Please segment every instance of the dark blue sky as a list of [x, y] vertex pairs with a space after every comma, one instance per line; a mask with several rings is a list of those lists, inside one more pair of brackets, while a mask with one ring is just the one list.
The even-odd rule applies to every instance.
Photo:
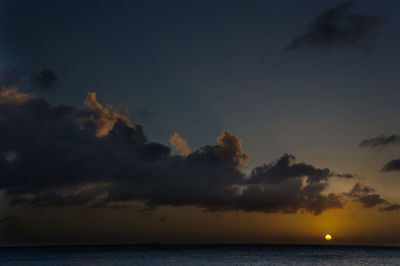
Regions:
[[30, 72], [45, 67], [53, 69], [59, 77], [58, 88], [45, 96], [57, 102], [80, 105], [88, 91], [96, 91], [100, 100], [118, 107], [127, 107], [133, 113], [144, 108], [155, 112], [151, 119], [145, 122], [150, 137], [165, 143], [174, 130], [188, 139], [192, 148], [212, 142], [222, 129], [229, 129], [244, 138], [246, 147], [256, 162], [277, 154], [290, 147], [296, 153], [301, 147], [296, 148], [290, 140], [319, 141], [318, 146], [333, 148], [326, 142], [328, 138], [337, 145], [341, 134], [354, 141], [379, 132], [400, 130], [397, 124], [398, 102], [399, 37], [396, 33], [400, 22], [397, 18], [398, 1], [387, 1], [383, 4], [373, 1], [361, 1], [354, 9], [359, 12], [382, 16], [383, 22], [379, 28], [356, 45], [326, 48], [307, 47], [288, 53], [283, 52], [290, 42], [306, 30], [305, 25], [326, 9], [343, 2], [339, 1], [252, 1], [245, 3], [241, 1], [80, 1], [2, 1], [2, 66], [14, 65]]
[[144, 108], [155, 114], [143, 122], [152, 138], [165, 144], [175, 130], [187, 139], [192, 149], [213, 142], [221, 130], [229, 129], [242, 137], [254, 163], [281, 154], [283, 150], [303, 154], [307, 159], [311, 156], [302, 143], [314, 142], [318, 148], [332, 150], [335, 155], [352, 145], [356, 150], [359, 139], [385, 132], [399, 131], [397, 116], [400, 108], [398, 101], [399, 37], [397, 33], [400, 22], [397, 17], [398, 1], [364, 1], [356, 3], [355, 12], [381, 16], [382, 22], [378, 28], [355, 45], [332, 47], [306, 47], [290, 52], [283, 51], [293, 39], [306, 31], [306, 25], [322, 12], [343, 2], [340, 1], [252, 1], [248, 2], [238, 1], [76, 1], [62, 2], [48, 1], [2, 1], [2, 66], [18, 66], [27, 72], [45, 67], [53, 69], [59, 77], [57, 89], [47, 93], [46, 97], [58, 103], [66, 103], [80, 106], [87, 93], [94, 90], [101, 101], [129, 109], [135, 122], [135, 112]]

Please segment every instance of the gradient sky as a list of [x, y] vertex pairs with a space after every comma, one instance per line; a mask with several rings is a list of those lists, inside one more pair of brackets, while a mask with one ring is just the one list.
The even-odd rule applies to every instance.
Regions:
[[[0, 4], [0, 66], [2, 70], [0, 104], [0, 136], [2, 140], [0, 167], [0, 240], [2, 245], [90, 243], [129, 243], [159, 241], [163, 243], [323, 243], [323, 235], [330, 232], [337, 243], [374, 244], [400, 244], [400, 188], [399, 134], [400, 130], [399, 115], [400, 23], [398, 1], [179, 1], [56, 1], [2, 0]], [[74, 197], [89, 186], [95, 186], [83, 199]], [[142, 128], [134, 123], [142, 123], [147, 141], [142, 141]], [[128, 141], [127, 131], [136, 139]], [[303, 182], [299, 192], [293, 188]], [[101, 151], [99, 156], [87, 150]], [[61, 103], [67, 110], [56, 109]], [[305, 192], [308, 183], [311, 192]]]

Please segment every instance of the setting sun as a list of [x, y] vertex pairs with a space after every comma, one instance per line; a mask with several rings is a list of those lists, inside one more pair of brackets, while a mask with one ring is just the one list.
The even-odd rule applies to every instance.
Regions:
[[325, 235], [325, 239], [329, 241], [330, 239], [331, 241], [332, 237], [330, 234], [326, 234], [328, 235]]

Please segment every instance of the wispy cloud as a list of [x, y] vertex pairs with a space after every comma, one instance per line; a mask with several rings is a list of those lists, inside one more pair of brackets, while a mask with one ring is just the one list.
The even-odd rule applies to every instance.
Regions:
[[[388, 136], [384, 135], [381, 135], [377, 137], [363, 140], [359, 145], [361, 147], [367, 147], [379, 149], [388, 146], [400, 144], [400, 135], [398, 134], [393, 134]], [[393, 159], [384, 165], [381, 170], [383, 172], [399, 171], [400, 169], [400, 159]]]
[[400, 144], [400, 135], [396, 134], [394, 134], [389, 136], [383, 135], [381, 135], [377, 137], [363, 140], [359, 145], [361, 147], [365, 147], [378, 148], [390, 145], [393, 145]]
[[362, 40], [379, 25], [382, 20], [379, 16], [373, 15], [366, 15], [353, 12], [353, 9], [355, 5], [353, 2], [346, 2], [333, 8], [324, 11], [315, 18], [312, 22], [307, 25], [308, 30], [301, 35], [293, 39], [291, 44], [285, 49], [288, 51], [299, 49], [303, 47], [331, 47], [343, 45], [347, 45], [349, 46], [358, 44]]

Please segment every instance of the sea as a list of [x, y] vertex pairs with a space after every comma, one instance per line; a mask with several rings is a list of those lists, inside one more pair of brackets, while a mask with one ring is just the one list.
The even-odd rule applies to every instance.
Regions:
[[6, 247], [0, 248], [0, 265], [400, 265], [400, 247], [394, 246], [347, 246], [325, 245], [320, 246], [306, 245], [128, 245], [113, 245], [109, 246], [66, 246], [44, 247]]

